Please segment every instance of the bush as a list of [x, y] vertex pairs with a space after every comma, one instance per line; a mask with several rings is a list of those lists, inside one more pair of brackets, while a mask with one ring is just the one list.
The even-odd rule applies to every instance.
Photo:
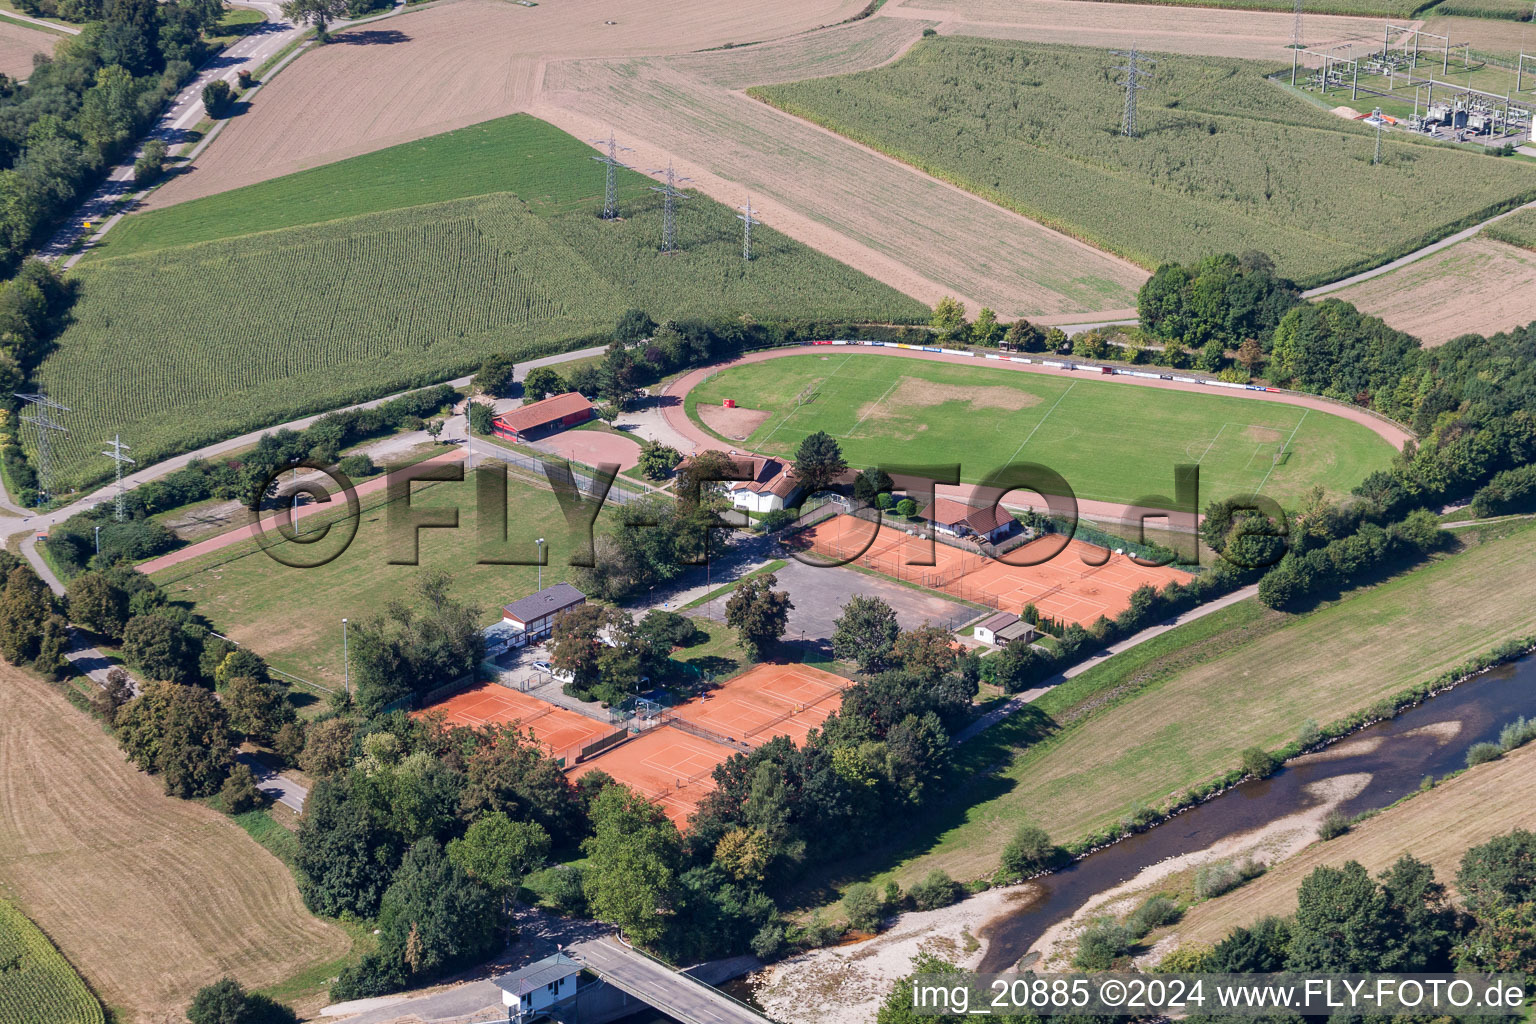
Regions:
[[1048, 869], [1058, 862], [1062, 851], [1052, 843], [1050, 836], [1040, 827], [1030, 824], [1024, 824], [1004, 849], [1000, 867], [1004, 877], [1016, 879], [1026, 877]]
[[902, 498], [896, 505], [895, 509], [897, 514], [903, 517], [910, 518], [916, 515], [918, 511], [918, 507], [915, 501], [910, 498]]
[[370, 456], [364, 452], [343, 457], [338, 464], [339, 470], [347, 476], [356, 479], [373, 474], [376, 468]]
[[863, 932], [873, 932], [878, 930], [882, 916], [882, 906], [879, 896], [873, 887], [866, 883], [856, 883], [847, 890], [841, 901], [842, 907], [853, 929]]
[[880, 510], [889, 510], [893, 505], [895, 500], [889, 492], [880, 492], [876, 495], [875, 504]]
[[1484, 763], [1499, 759], [1503, 753], [1499, 744], [1490, 742], [1480, 742], [1469, 748], [1466, 755], [1466, 764], [1468, 768]]
[[1317, 722], [1313, 719], [1308, 719], [1303, 724], [1297, 736], [1297, 744], [1302, 749], [1310, 748], [1320, 742], [1323, 737]]
[[165, 160], [168, 151], [165, 142], [159, 139], [150, 139], [144, 145], [140, 156], [133, 165], [134, 182], [137, 186], [142, 187], [149, 185], [163, 173]]
[[220, 797], [226, 812], [232, 815], [239, 814], [265, 805], [267, 797], [258, 787], [253, 773], [250, 767], [242, 762], [235, 765], [226, 778], [220, 790]]
[[753, 954], [763, 961], [775, 960], [784, 947], [786, 939], [784, 927], [776, 922], [769, 922], [761, 927], [751, 940], [750, 947]]
[[1325, 842], [1338, 837], [1348, 832], [1351, 827], [1348, 818], [1338, 810], [1329, 812], [1320, 824], [1317, 830], [1318, 837]]
[[250, 70], [246, 69], [240, 69], [237, 74], [238, 86], [242, 91], [251, 88], [255, 81], [254, 76]]
[[1500, 732], [1499, 745], [1501, 751], [1508, 752], [1536, 739], [1536, 720], [1528, 720], [1522, 716], [1504, 727]]
[[220, 79], [207, 83], [202, 92], [202, 102], [209, 117], [216, 119], [220, 118], [233, 97], [233, 93], [228, 83]]
[[800, 941], [808, 948], [818, 948], [830, 945], [841, 939], [844, 930], [838, 925], [828, 920], [818, 910], [800, 932]]
[[770, 534], [782, 529], [794, 522], [796, 517], [794, 512], [788, 509], [775, 509], [765, 514], [758, 524], [764, 534]]
[[471, 401], [468, 408], [468, 418], [471, 432], [484, 436], [492, 434], [494, 430], [495, 415], [491, 406], [485, 403]]
[[1107, 970], [1113, 966], [1115, 961], [1126, 954], [1135, 938], [1127, 927], [1108, 918], [1100, 918], [1089, 924], [1080, 938], [1077, 952], [1073, 962], [1076, 967], [1086, 970]]
[[343, 968], [329, 991], [329, 999], [338, 1002], [383, 995], [400, 990], [405, 984], [404, 970], [400, 963], [377, 952], [369, 952], [357, 964]]
[[912, 886], [909, 892], [916, 910], [922, 911], [938, 909], [950, 905], [960, 898], [962, 887], [941, 869], [936, 869], [920, 882]]
[[297, 1017], [293, 1011], [264, 995], [246, 992], [238, 982], [227, 977], [215, 983], [205, 986], [196, 993], [186, 1013], [187, 1020], [194, 1024], [295, 1024]]
[[1181, 916], [1181, 911], [1172, 899], [1162, 894], [1154, 894], [1141, 904], [1125, 921], [1130, 934], [1139, 939], [1154, 929], [1177, 921]]
[[587, 908], [581, 869], [574, 867], [561, 865], [531, 873], [524, 881], [524, 886], [541, 898], [542, 902], [564, 916], [585, 916]]
[[1214, 898], [1232, 890], [1263, 873], [1265, 869], [1261, 863], [1249, 859], [1240, 865], [1224, 860], [1203, 865], [1197, 872], [1195, 879], [1195, 891], [1199, 898]]
[[1244, 775], [1256, 779], [1263, 779], [1274, 773], [1280, 765], [1279, 759], [1259, 747], [1250, 747], [1243, 751], [1241, 757], [1241, 769]]

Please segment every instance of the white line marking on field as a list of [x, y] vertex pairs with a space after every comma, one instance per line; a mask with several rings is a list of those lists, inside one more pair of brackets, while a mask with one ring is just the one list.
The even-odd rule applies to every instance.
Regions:
[[1277, 456], [1276, 460], [1272, 462], [1271, 466], [1269, 470], [1254, 493], [1257, 494], [1261, 493], [1264, 486], [1278, 463], [1278, 455], [1283, 454], [1289, 446], [1311, 409], [1305, 409], [1301, 418], [1292, 433], [1286, 440]]
[[1010, 465], [1023, 448], [1038, 430], [1075, 386], [1077, 382], [1073, 381], [1067, 390], [1061, 394], [1053, 405], [1020, 444], [1008, 461]]
[[[798, 412], [801, 406], [797, 406], [787, 412], [785, 416], [769, 435], [759, 442], [759, 448], [765, 447], [768, 441]], [[842, 368], [851, 357], [853, 353], [849, 353], [844, 359], [828, 376], [821, 381], [823, 385], [837, 375], [838, 371]]]
[[1202, 455], [1197, 461], [1196, 465], [1200, 465], [1211, 449], [1224, 431], [1226, 425], [1225, 421]]
[[869, 409], [842, 437], [846, 439], [851, 436], [860, 424], [882, 403], [884, 399], [904, 378], [898, 376]]

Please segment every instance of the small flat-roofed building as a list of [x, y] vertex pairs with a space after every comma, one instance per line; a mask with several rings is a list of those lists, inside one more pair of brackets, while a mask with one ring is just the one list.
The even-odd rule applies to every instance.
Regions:
[[515, 1021], [526, 1019], [576, 995], [582, 966], [561, 952], [517, 970], [494, 978], [494, 982], [503, 992], [503, 1004], [508, 1010], [508, 1020]]
[[493, 431], [496, 436], [518, 442], [524, 442], [584, 423], [593, 418], [594, 409], [590, 402], [578, 392], [568, 392], [514, 409], [495, 417], [493, 421]]
[[1032, 643], [1036, 635], [1035, 627], [1023, 621], [1015, 614], [1008, 612], [998, 612], [977, 624], [974, 629], [974, 636], [982, 642], [996, 646], [1003, 647], [1015, 642]]
[[1011, 515], [996, 504], [981, 508], [948, 498], [939, 498], [921, 511], [920, 516], [932, 523], [936, 530], [956, 537], [975, 536], [989, 542], [994, 543], [1011, 533], [1017, 524]]
[[586, 596], [572, 585], [562, 582], [503, 606], [503, 621], [513, 630], [535, 636], [549, 632], [557, 615], [585, 603]]

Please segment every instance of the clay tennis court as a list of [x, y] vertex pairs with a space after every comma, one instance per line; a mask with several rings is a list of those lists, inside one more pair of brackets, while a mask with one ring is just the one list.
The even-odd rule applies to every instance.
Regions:
[[713, 769], [737, 752], [734, 748], [664, 726], [657, 726], [629, 741], [619, 745], [584, 763], [569, 775], [573, 781], [593, 770], [604, 771], [618, 781], [643, 794], [662, 807], [667, 816], [681, 829], [687, 828], [687, 819], [706, 795], [714, 789]]
[[[1112, 619], [1129, 606], [1130, 594], [1144, 584], [1161, 589], [1171, 581], [1188, 582], [1190, 574], [1168, 567], [1144, 567], [1126, 556], [1111, 553], [1102, 565], [1089, 564], [1105, 558], [1106, 550], [1074, 539], [1055, 557], [1038, 565], [1012, 565], [941, 543], [928, 541], [888, 526], [874, 524], [853, 516], [839, 515], [805, 530], [794, 539], [808, 552], [835, 560], [852, 559], [852, 564], [994, 608], [1019, 613], [1026, 604], [1033, 604], [1042, 614], [1071, 623], [1090, 624], [1101, 614]], [[1040, 555], [1041, 548], [1059, 544], [1059, 538], [1045, 536], [1006, 553], [1008, 559], [1021, 562]]]
[[515, 722], [532, 733], [534, 738], [552, 757], [564, 758], [567, 765], [574, 764], [581, 748], [617, 731], [613, 726], [494, 683], [482, 683], [415, 713], [419, 715], [435, 712], [444, 712], [449, 723], [476, 728], [488, 724]]
[[843, 690], [849, 685], [847, 679], [804, 665], [762, 664], [728, 681], [702, 697], [675, 708], [670, 715], [701, 728], [718, 733], [731, 740], [758, 746], [777, 736], [787, 736], [798, 745], [804, 743], [810, 730], [820, 726], [841, 704]]

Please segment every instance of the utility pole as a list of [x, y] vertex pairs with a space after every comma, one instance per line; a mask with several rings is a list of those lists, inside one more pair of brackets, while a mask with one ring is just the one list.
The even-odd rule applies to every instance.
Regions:
[[677, 176], [671, 163], [664, 169], [653, 169], [650, 173], [657, 174], [666, 173], [665, 186], [653, 186], [651, 190], [661, 193], [664, 198], [664, 216], [662, 252], [671, 252], [676, 250], [675, 229], [675, 201], [681, 199], [685, 200], [689, 198], [687, 194], [681, 191], [676, 187], [679, 183], [691, 181], [691, 178]]
[[753, 225], [760, 222], [754, 218], [749, 195], [746, 206], [738, 208], [744, 212], [736, 216], [743, 222], [743, 259], [750, 262], [752, 258], [751, 249], [751, 230]]
[[344, 646], [344, 694], [350, 696], [350, 666], [348, 650], [348, 618], [342, 618]]
[[1300, 49], [1304, 47], [1302, 26], [1303, 12], [1303, 0], [1294, 0], [1293, 9], [1293, 34], [1292, 49]]
[[49, 438], [54, 433], [67, 434], [68, 430], [48, 416], [50, 410], [62, 413], [72, 410], [48, 398], [46, 394], [41, 392], [35, 394], [18, 392], [14, 395], [37, 410], [33, 413], [21, 415], [21, 419], [34, 425], [37, 435], [39, 494], [38, 500], [41, 505], [52, 497], [53, 478]]
[[1125, 72], [1124, 82], [1126, 94], [1121, 133], [1126, 137], [1134, 138], [1138, 136], [1136, 106], [1136, 95], [1144, 87], [1143, 80], [1153, 77], [1152, 72], [1142, 67], [1142, 63], [1155, 64], [1156, 60], [1145, 56], [1133, 47], [1127, 51], [1110, 51], [1111, 55], [1126, 58], [1126, 65], [1115, 66], [1112, 70]]
[[120, 441], [120, 435], [115, 435], [113, 441], [105, 442], [112, 448], [101, 453], [115, 462], [116, 488], [114, 519], [120, 523], [126, 518], [125, 491], [123, 484], [123, 464], [136, 465], [136, 461], [122, 453], [131, 449]]
[[607, 144], [607, 156], [596, 156], [591, 158], [605, 165], [606, 175], [605, 199], [602, 218], [606, 220], [618, 219], [616, 176], [616, 169], [628, 167], [617, 159], [617, 153], [621, 151], [630, 151], [630, 147], [619, 146], [611, 129], [610, 134], [606, 140], [599, 139], [591, 140], [594, 144]]
[[1375, 153], [1372, 161], [1373, 165], [1379, 165], [1381, 161], [1381, 150], [1383, 121], [1381, 109], [1377, 106], [1373, 111], [1373, 118], [1375, 121], [1376, 132], [1375, 145]]

